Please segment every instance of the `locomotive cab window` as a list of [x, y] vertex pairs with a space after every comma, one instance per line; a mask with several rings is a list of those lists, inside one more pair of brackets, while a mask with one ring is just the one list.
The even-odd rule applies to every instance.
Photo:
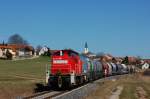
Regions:
[[64, 54], [64, 52], [63, 51], [59, 51], [53, 54], [56, 56], [63, 56]]

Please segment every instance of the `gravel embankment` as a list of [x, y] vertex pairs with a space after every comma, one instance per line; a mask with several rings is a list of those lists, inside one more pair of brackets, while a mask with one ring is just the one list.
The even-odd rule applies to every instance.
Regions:
[[102, 83], [106, 80], [118, 79], [120, 76], [116, 76], [114, 77], [109, 77], [98, 80], [93, 82], [89, 83], [88, 84], [73, 90], [65, 93], [59, 96], [58, 96], [51, 99], [83, 99], [90, 94], [95, 91], [96, 91], [100, 83], [104, 84]]
[[71, 91], [64, 94], [56, 97], [54, 98], [51, 99], [82, 99], [89, 94], [95, 90], [96, 90], [96, 88], [97, 84], [95, 83], [91, 83], [89, 84], [88, 84], [84, 86], [83, 86]]

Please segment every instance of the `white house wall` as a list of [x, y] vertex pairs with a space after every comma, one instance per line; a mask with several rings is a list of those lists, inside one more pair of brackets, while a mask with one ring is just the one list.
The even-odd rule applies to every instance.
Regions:
[[142, 66], [142, 69], [148, 69], [149, 67], [149, 65], [150, 64], [146, 63]]
[[24, 51], [18, 51], [18, 56], [24, 56], [25, 55]]
[[3, 55], [3, 52], [1, 48], [0, 50], [0, 57], [4, 56]]

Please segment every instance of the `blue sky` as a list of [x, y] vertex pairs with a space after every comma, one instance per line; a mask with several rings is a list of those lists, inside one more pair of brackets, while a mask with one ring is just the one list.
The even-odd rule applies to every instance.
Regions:
[[119, 56], [123, 56], [130, 55], [148, 57], [150, 58], [150, 45], [149, 47], [150, 39], [150, 1], [148, 0], [0, 0], [0, 43], [4, 40], [7, 41], [8, 37], [16, 33], [20, 34], [23, 37], [33, 46], [42, 45], [46, 45], [53, 49], [73, 48], [77, 51], [82, 52], [83, 50], [84, 44], [86, 41], [88, 42], [89, 50], [96, 53], [101, 52], [111, 53], [112, 55]]

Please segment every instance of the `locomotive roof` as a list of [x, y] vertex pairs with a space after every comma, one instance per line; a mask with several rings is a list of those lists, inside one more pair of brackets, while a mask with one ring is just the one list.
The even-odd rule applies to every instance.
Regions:
[[63, 51], [72, 52], [77, 54], [78, 56], [79, 54], [79, 53], [71, 49], [62, 49], [64, 50], [59, 50], [55, 52]]

